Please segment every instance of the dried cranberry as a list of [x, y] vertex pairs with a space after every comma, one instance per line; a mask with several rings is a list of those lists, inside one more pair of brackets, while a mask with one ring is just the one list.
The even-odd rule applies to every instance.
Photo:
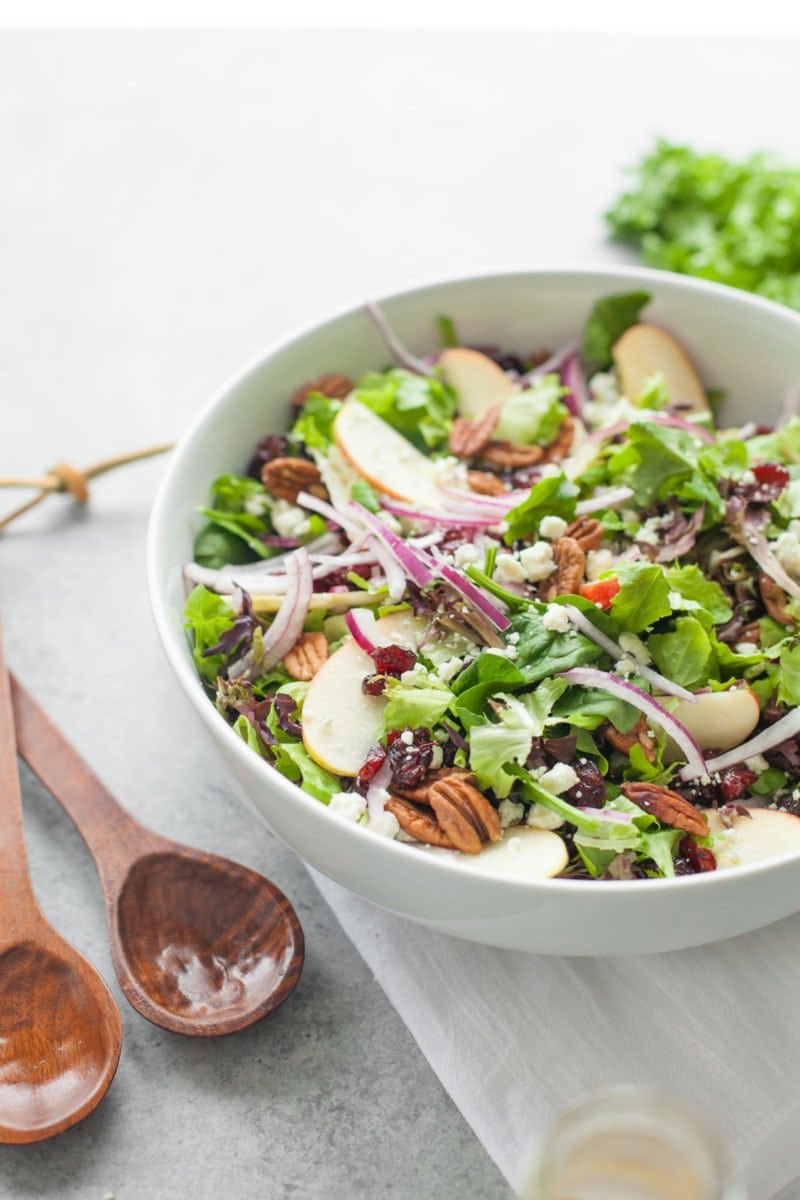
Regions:
[[451, 527], [445, 532], [439, 543], [440, 549], [444, 551], [450, 551], [465, 543], [472, 543], [475, 533], [474, 529], [457, 527]]
[[384, 693], [386, 686], [386, 676], [381, 674], [373, 674], [363, 677], [361, 690], [363, 694], [374, 696], [378, 696]]
[[721, 771], [718, 787], [720, 793], [725, 803], [733, 803], [741, 798], [749, 787], [756, 781], [757, 777], [756, 773], [742, 766], [734, 766]]
[[510, 473], [509, 480], [514, 489], [524, 489], [533, 487], [541, 478], [543, 469], [539, 466], [530, 466], [532, 467], [520, 468]]
[[413, 740], [409, 745], [402, 735], [408, 731], [391, 731], [387, 737], [388, 748], [387, 755], [392, 774], [392, 782], [395, 786], [406, 789], [412, 789], [422, 784], [433, 757], [433, 745], [430, 739], [430, 731], [424, 727], [413, 731]]
[[386, 751], [381, 745], [375, 745], [369, 751], [356, 777], [354, 788], [360, 795], [365, 795], [372, 781], [382, 766], [386, 758]]
[[398, 678], [405, 672], [413, 669], [417, 661], [415, 653], [398, 645], [393, 644], [386, 647], [379, 647], [371, 654], [378, 673]]
[[571, 764], [578, 777], [578, 781], [565, 795], [571, 803], [581, 807], [601, 807], [606, 800], [606, 789], [604, 779], [595, 763], [590, 758], [583, 761], [578, 761]]
[[769, 498], [775, 498], [783, 491], [790, 481], [789, 471], [785, 467], [772, 463], [766, 463], [753, 468], [753, 473], [761, 491], [768, 489], [775, 494]]
[[676, 858], [676, 873], [683, 874], [704, 873], [716, 870], [716, 859], [712, 851], [699, 845], [693, 837], [687, 836], [680, 841], [678, 849], [678, 857], [689, 868], [678, 871], [678, 862]]
[[282, 435], [270, 435], [261, 441], [257, 446], [247, 470], [248, 475], [261, 481], [261, 470], [264, 465], [278, 458], [287, 456], [289, 447], [288, 438]]

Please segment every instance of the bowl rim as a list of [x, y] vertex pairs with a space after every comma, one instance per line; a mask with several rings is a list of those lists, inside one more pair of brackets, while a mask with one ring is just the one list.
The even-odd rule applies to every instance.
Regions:
[[[176, 516], [169, 508], [170, 493], [210, 419], [247, 380], [287, 347], [363, 311], [363, 303], [348, 305], [320, 319], [307, 320], [258, 351], [214, 391], [176, 443], [158, 487], [149, 518], [146, 548], [146, 573], [151, 610], [161, 646], [183, 690], [212, 735], [222, 738], [248, 774], [261, 775], [265, 783], [305, 810], [312, 821], [324, 819], [326, 806], [283, 776], [275, 767], [255, 754], [214, 709], [180, 647], [181, 630], [175, 627], [166, 601], [165, 580], [160, 577], [160, 548], [165, 529]], [[601, 896], [614, 897], [642, 892], [655, 897], [680, 890], [736, 887], [736, 879], [753, 879], [792, 862], [800, 863], [800, 850], [790, 851], [762, 861], [722, 870], [680, 877], [631, 880], [589, 880], [556, 877], [526, 880], [475, 871], [465, 873], [460, 863], [448, 853], [437, 854], [382, 835], [336, 816], [339, 834], [357, 848], [365, 834], [371, 835], [371, 853], [386, 856], [386, 861], [446, 878], [450, 876], [476, 886], [490, 886], [512, 896], [576, 896], [594, 882], [604, 885], [587, 893], [602, 903]], [[425, 296], [449, 285], [484, 285], [531, 278], [541, 284], [549, 278], [616, 279], [668, 291], [706, 294], [744, 308], [758, 310], [800, 332], [800, 314], [772, 300], [719, 283], [654, 268], [623, 264], [546, 265], [525, 269], [468, 273], [423, 282], [378, 296], [375, 303], [387, 307], [398, 301], [424, 302]]]

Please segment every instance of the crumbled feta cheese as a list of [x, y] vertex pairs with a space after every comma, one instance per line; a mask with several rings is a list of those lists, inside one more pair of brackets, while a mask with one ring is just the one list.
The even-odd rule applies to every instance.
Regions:
[[620, 399], [621, 394], [616, 375], [614, 371], [597, 371], [588, 382], [588, 389], [593, 399], [607, 405], [614, 404]]
[[552, 463], [547, 463], [539, 469], [539, 479], [553, 477], [562, 473], [560, 464]]
[[443, 458], [432, 460], [431, 464], [433, 477], [438, 484], [446, 484], [460, 483], [465, 485], [467, 477], [466, 464], [454, 456], [448, 456]]
[[520, 642], [520, 634], [515, 631], [510, 633], [507, 637], [507, 641], [509, 644], [516, 645]]
[[539, 526], [539, 537], [549, 540], [556, 540], [564, 535], [568, 523], [556, 515], [550, 515], [543, 518]]
[[796, 519], [792, 519], [788, 525], [788, 532], [796, 537], [800, 540], [800, 520]]
[[623, 677], [626, 677], [636, 673], [639, 665], [633, 658], [625, 655], [616, 662], [614, 670], [616, 674]]
[[657, 546], [660, 540], [659, 532], [661, 524], [660, 518], [650, 518], [641, 525], [635, 536], [636, 542]]
[[310, 518], [304, 510], [284, 500], [276, 500], [272, 507], [271, 520], [274, 527], [279, 536], [297, 538], [306, 535], [310, 529]]
[[428, 680], [428, 673], [424, 665], [418, 661], [411, 669], [402, 673], [400, 677], [401, 683], [411, 686], [427, 684]]
[[752, 470], [747, 470], [741, 475], [740, 482], [745, 485], [751, 485], [756, 483], [756, 476]]
[[518, 653], [518, 649], [516, 645], [508, 644], [505, 651], [507, 659], [512, 659], [516, 658]]
[[267, 496], [262, 496], [256, 495], [247, 499], [244, 503], [244, 511], [253, 516], [260, 517], [270, 510], [270, 502]]
[[503, 799], [498, 806], [498, 812], [501, 828], [504, 828], [521, 823], [523, 819], [525, 811], [524, 806], [509, 799]]
[[745, 764], [748, 770], [758, 773], [765, 771], [769, 768], [769, 763], [763, 755], [759, 754], [745, 760]]
[[393, 814], [387, 811], [383, 811], [369, 821], [368, 828], [374, 832], [391, 839], [395, 838], [400, 828], [397, 820]]
[[588, 551], [586, 558], [586, 572], [587, 578], [591, 581], [595, 581], [606, 572], [612, 570], [615, 564], [614, 554], [608, 549], [604, 548]]
[[734, 649], [736, 654], [746, 656], [760, 653], [760, 647], [754, 643], [748, 642], [735, 643]]
[[475, 563], [479, 560], [479, 553], [476, 547], [470, 543], [466, 543], [456, 548], [454, 556], [455, 565], [459, 567], [463, 567], [468, 564]]
[[551, 543], [544, 541], [538, 541], [531, 546], [526, 547], [520, 552], [519, 561], [523, 571], [523, 577], [532, 582], [538, 582], [548, 577], [555, 568]]
[[362, 816], [366, 809], [366, 800], [354, 792], [340, 792], [331, 797], [328, 807], [330, 811], [337, 813], [344, 818], [356, 822]]
[[789, 574], [796, 578], [800, 579], [800, 539], [794, 534], [787, 531], [781, 533], [776, 541], [771, 544], [771, 548], [779, 562]]
[[649, 664], [652, 660], [650, 654], [641, 638], [634, 633], [624, 632], [619, 635], [619, 644], [625, 653], [638, 662], [645, 665]]
[[409, 746], [414, 745], [414, 735], [412, 730], [404, 730], [401, 734], [399, 739], [404, 745]]
[[539, 780], [540, 785], [555, 795], [559, 795], [575, 786], [578, 782], [579, 778], [577, 774], [569, 764], [557, 762], [554, 766], [544, 773]]
[[443, 682], [447, 683], [455, 677], [463, 667], [463, 659], [456, 657], [451, 657], [440, 664], [437, 670], [437, 675]]
[[527, 825], [538, 829], [553, 830], [560, 827], [564, 824], [564, 820], [545, 806], [538, 803], [535, 803], [530, 806], [526, 821]]
[[542, 623], [545, 629], [551, 632], [566, 632], [571, 628], [569, 617], [565, 607], [554, 604], [549, 604], [542, 618]]
[[497, 557], [493, 578], [496, 582], [503, 583], [510, 582], [517, 583], [524, 582], [526, 578], [526, 572], [521, 563], [511, 554], [504, 554]]

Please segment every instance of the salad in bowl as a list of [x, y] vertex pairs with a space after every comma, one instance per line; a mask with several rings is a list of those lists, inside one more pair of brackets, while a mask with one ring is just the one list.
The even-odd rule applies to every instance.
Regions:
[[393, 364], [352, 378], [332, 359], [327, 373], [293, 381], [284, 433], [266, 430], [250, 456], [213, 481], [185, 575], [185, 618], [194, 663], [212, 702], [250, 749], [329, 810], [331, 818], [407, 844], [407, 853], [446, 856], [466, 868], [523, 879], [647, 880], [720, 871], [800, 848], [800, 423], [788, 399], [778, 425], [724, 425], [724, 397], [709, 391], [673, 333], [648, 321], [649, 294], [632, 290], [599, 299], [564, 347], [461, 345], [457, 320], [431, 315], [431, 353], [419, 359], [401, 344], [377, 307], [369, 306]]

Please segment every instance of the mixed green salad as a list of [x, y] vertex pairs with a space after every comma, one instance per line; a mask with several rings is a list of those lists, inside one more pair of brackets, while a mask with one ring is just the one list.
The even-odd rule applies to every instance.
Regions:
[[217, 709], [253, 751], [335, 814], [423, 851], [524, 878], [641, 879], [703, 873], [800, 847], [800, 418], [787, 411], [779, 426], [720, 427], [714, 415], [721, 397], [705, 390], [680, 342], [645, 317], [650, 296], [637, 292], [598, 300], [575, 342], [555, 350], [462, 345], [452, 319], [438, 318], [439, 350], [419, 359], [402, 346], [376, 306], [369, 307], [396, 364], [354, 380], [336, 372], [303, 384], [290, 399], [289, 432], [265, 436], [248, 463], [213, 481], [186, 577], [185, 621], [197, 670]]

